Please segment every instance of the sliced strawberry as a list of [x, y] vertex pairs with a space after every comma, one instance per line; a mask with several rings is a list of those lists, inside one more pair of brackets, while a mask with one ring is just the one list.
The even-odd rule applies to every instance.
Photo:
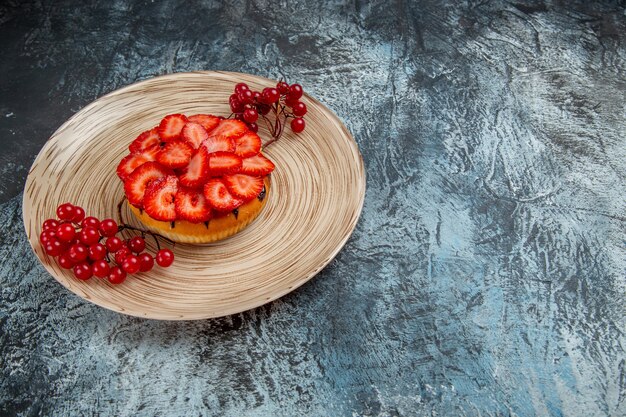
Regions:
[[191, 158], [188, 165], [181, 170], [179, 177], [181, 184], [187, 187], [193, 188], [197, 188], [203, 185], [209, 175], [209, 155], [204, 147], [200, 147], [195, 152]]
[[178, 189], [178, 181], [177, 177], [173, 175], [169, 175], [155, 180], [149, 185], [146, 188], [144, 200], [144, 208], [147, 214], [154, 219], [164, 221], [176, 221], [175, 199]]
[[217, 211], [224, 212], [230, 211], [240, 206], [244, 202], [231, 194], [223, 181], [218, 178], [212, 178], [204, 186], [203, 192], [210, 206]]
[[242, 165], [242, 159], [238, 156], [233, 153], [229, 152], [220, 152], [222, 151], [210, 154], [209, 163], [209, 176], [220, 176], [228, 174], [232, 174], [237, 173], [240, 169]]
[[158, 128], [158, 133], [162, 140], [162, 141], [167, 142], [174, 140], [179, 139], [182, 130], [188, 120], [185, 115], [181, 114], [171, 114], [162, 119]]
[[165, 144], [165, 146], [156, 154], [156, 160], [163, 165], [172, 168], [182, 168], [188, 164], [194, 151], [190, 144], [181, 140], [175, 140]]
[[239, 120], [233, 119], [224, 119], [220, 121], [219, 125], [210, 132], [210, 137], [223, 138], [235, 139], [244, 135], [248, 129], [245, 123]]
[[138, 152], [138, 154], [140, 154], [145, 157], [150, 161], [155, 161], [156, 159], [157, 154], [160, 152], [161, 148], [160, 144], [156, 144], [149, 147]]
[[173, 174], [171, 170], [162, 166], [156, 162], [151, 161], [145, 163], [137, 168], [129, 175], [124, 184], [125, 193], [130, 203], [139, 208], [143, 207], [144, 194], [147, 186], [156, 179]]
[[117, 174], [119, 178], [123, 181], [138, 167], [147, 162], [150, 161], [150, 158], [144, 155], [140, 154], [129, 154], [122, 159], [118, 165], [117, 170]]
[[228, 189], [232, 195], [243, 200], [245, 202], [249, 201], [257, 197], [263, 189], [264, 185], [263, 179], [261, 177], [251, 176], [243, 174], [235, 174], [233, 175], [227, 175], [222, 178]]
[[212, 131], [219, 123], [221, 119], [216, 116], [208, 114], [197, 114], [189, 117], [188, 120], [192, 122], [197, 123], [203, 126], [207, 132]]
[[242, 136], [234, 140], [235, 144], [235, 153], [243, 158], [251, 157], [259, 153], [261, 149], [262, 143], [260, 138], [255, 132], [249, 131]]
[[212, 153], [221, 151], [228, 152], [235, 152], [235, 144], [233, 140], [229, 138], [221, 137], [216, 137], [210, 136], [209, 138], [202, 142], [202, 146], [205, 147], [208, 153]]
[[269, 174], [275, 169], [275, 165], [268, 159], [261, 154], [251, 157], [243, 159], [242, 166], [240, 171], [241, 173], [256, 176], [264, 176]]
[[188, 122], [184, 127], [182, 131], [182, 138], [188, 143], [195, 149], [199, 147], [204, 140], [206, 140], [209, 136], [206, 130], [201, 124], [192, 122]]
[[210, 220], [212, 216], [212, 211], [211, 207], [206, 200], [202, 191], [196, 190], [180, 186], [176, 195], [175, 202], [176, 217], [180, 220], [186, 220], [193, 223], [200, 223]]
[[139, 153], [144, 150], [154, 145], [159, 145], [161, 141], [160, 137], [158, 133], [157, 128], [152, 129], [142, 133], [129, 145], [129, 149], [131, 153]]

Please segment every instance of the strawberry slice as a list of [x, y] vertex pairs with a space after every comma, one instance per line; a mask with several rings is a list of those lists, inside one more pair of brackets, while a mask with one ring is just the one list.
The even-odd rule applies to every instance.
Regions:
[[124, 184], [125, 193], [130, 203], [139, 208], [143, 207], [144, 194], [147, 186], [156, 179], [169, 175], [173, 175], [172, 171], [162, 166], [156, 162], [151, 161], [145, 163], [137, 168], [129, 175]]
[[158, 133], [157, 128], [152, 129], [142, 133], [129, 145], [129, 149], [131, 153], [140, 153], [144, 150], [153, 146], [154, 145], [159, 145], [161, 141], [160, 137]]
[[156, 155], [156, 160], [164, 166], [172, 168], [182, 168], [188, 164], [194, 151], [189, 143], [179, 140], [175, 140], [167, 143]]
[[228, 189], [232, 195], [246, 202], [255, 198], [260, 194], [263, 189], [264, 185], [263, 179], [261, 177], [251, 176], [243, 174], [226, 175], [222, 178]]
[[183, 139], [188, 143], [195, 149], [199, 147], [203, 141], [207, 139], [209, 136], [206, 130], [201, 124], [192, 122], [188, 122], [184, 127], [181, 134]]
[[210, 137], [222, 138], [235, 139], [244, 135], [248, 129], [245, 123], [239, 120], [231, 119], [225, 119], [220, 121], [219, 125], [213, 129], [210, 133]]
[[259, 154], [242, 160], [242, 166], [240, 171], [241, 173], [256, 176], [264, 176], [269, 174], [275, 169], [275, 165], [268, 159], [261, 154]]
[[202, 146], [206, 148], [207, 152], [210, 154], [216, 152], [222, 151], [227, 152], [235, 152], [235, 144], [233, 140], [229, 138], [223, 137], [216, 137], [210, 136], [209, 138], [202, 142]]
[[175, 199], [178, 189], [178, 181], [177, 177], [173, 175], [169, 175], [155, 180], [149, 185], [146, 188], [144, 200], [144, 208], [147, 214], [154, 219], [164, 221], [176, 221]]
[[150, 161], [156, 161], [156, 157], [159, 152], [160, 152], [161, 148], [160, 144], [155, 144], [143, 150], [138, 152], [138, 154], [140, 154], [145, 157]]
[[251, 157], [259, 153], [261, 149], [262, 143], [260, 138], [255, 132], [249, 131], [242, 136], [234, 140], [235, 144], [235, 153], [243, 158]]
[[200, 147], [195, 152], [191, 158], [188, 165], [182, 169], [179, 178], [182, 185], [192, 188], [197, 188], [203, 185], [209, 174], [209, 155], [204, 147]]
[[185, 115], [181, 114], [171, 114], [162, 119], [158, 127], [158, 133], [162, 140], [162, 141], [167, 142], [174, 140], [179, 139], [181, 132], [188, 120]]
[[242, 165], [242, 159], [233, 153], [220, 151], [210, 154], [209, 159], [209, 176], [219, 176], [237, 173], [240, 169]]
[[213, 130], [219, 123], [221, 119], [216, 116], [208, 114], [197, 114], [189, 117], [188, 120], [191, 122], [197, 123], [203, 126], [206, 131], [209, 132]]
[[136, 153], [130, 154], [123, 158], [118, 165], [117, 170], [117, 174], [123, 182], [126, 179], [136, 168], [149, 161], [153, 161], [156, 159], [156, 155], [161, 148], [157, 145], [153, 145], [149, 147]]
[[186, 220], [193, 223], [199, 223], [207, 221], [212, 218], [212, 211], [211, 207], [206, 200], [202, 191], [201, 191], [180, 186], [175, 198], [175, 207], [177, 220]]
[[217, 211], [224, 212], [230, 211], [240, 206], [244, 202], [231, 194], [223, 181], [218, 178], [211, 178], [204, 186], [203, 192], [210, 206]]

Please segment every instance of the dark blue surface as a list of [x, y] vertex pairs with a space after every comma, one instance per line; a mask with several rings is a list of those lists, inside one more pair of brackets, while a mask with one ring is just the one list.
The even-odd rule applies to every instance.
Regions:
[[[427, 1], [352, 4], [242, 2], [226, 5], [195, 2], [3, 3], [0, 7], [0, 42], [5, 58], [0, 65], [0, 132], [2, 136], [0, 229], [0, 415], [47, 415], [402, 416], [585, 416], [626, 416], [625, 294], [626, 150], [625, 108], [626, 86], [626, 12], [618, 2], [550, 3], [465, 2], [454, 5]], [[27, 169], [46, 139], [66, 118], [98, 96], [135, 81], [166, 73], [204, 69], [239, 71], [302, 82], [306, 90], [336, 112], [355, 136], [367, 165], [368, 187], [363, 213], [356, 232], [336, 259], [308, 284], [280, 300], [256, 310], [216, 320], [174, 323], [139, 320], [95, 307], [65, 290], [41, 267], [29, 247], [22, 227], [20, 195]]]

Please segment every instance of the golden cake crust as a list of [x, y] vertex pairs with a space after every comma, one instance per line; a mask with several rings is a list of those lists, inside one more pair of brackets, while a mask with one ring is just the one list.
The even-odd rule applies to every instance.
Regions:
[[270, 176], [264, 177], [265, 193], [264, 198], [256, 198], [244, 204], [237, 209], [237, 215], [230, 213], [210, 220], [208, 224], [202, 223], [197, 224], [182, 220], [178, 220], [174, 222], [168, 222], [156, 220], [152, 218], [144, 212], [129, 204], [130, 211], [150, 230], [176, 242], [183, 243], [192, 243], [196, 244], [213, 242], [227, 238], [239, 232], [249, 225], [260, 213], [262, 209], [267, 202], [270, 190]]

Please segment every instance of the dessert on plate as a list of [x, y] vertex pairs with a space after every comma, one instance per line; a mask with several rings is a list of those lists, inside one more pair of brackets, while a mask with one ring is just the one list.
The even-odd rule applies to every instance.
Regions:
[[188, 117], [182, 114], [171, 114], [162, 119], [158, 126], [139, 135], [129, 146], [129, 153], [118, 163], [117, 174], [124, 184], [124, 191], [132, 213], [150, 230], [177, 242], [188, 243], [209, 243], [229, 237], [245, 228], [258, 216], [265, 204], [270, 190], [270, 174], [274, 169], [274, 164], [261, 153], [261, 138], [241, 120], [223, 118], [207, 114], [196, 114]]

